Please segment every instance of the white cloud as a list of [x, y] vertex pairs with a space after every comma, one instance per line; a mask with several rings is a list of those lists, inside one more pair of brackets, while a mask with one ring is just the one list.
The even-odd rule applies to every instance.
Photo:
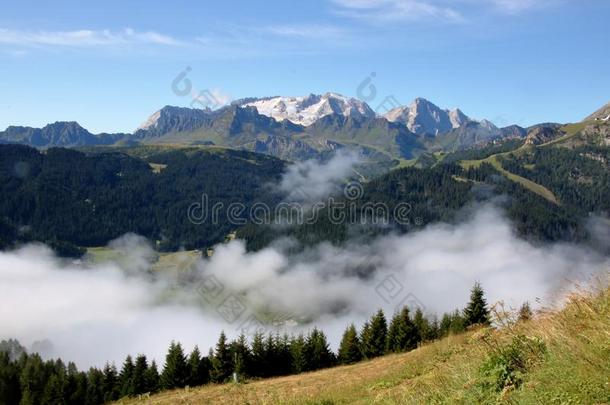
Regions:
[[336, 13], [344, 16], [366, 20], [373, 22], [414, 21], [426, 19], [441, 20], [451, 22], [460, 22], [464, 20], [462, 13], [455, 8], [447, 6], [442, 2], [431, 0], [331, 0], [337, 8], [335, 9]]
[[549, 5], [553, 1], [545, 0], [492, 0], [493, 3], [498, 10], [510, 14], [514, 14], [522, 12], [530, 9], [544, 7]]
[[132, 45], [143, 45], [147, 44], [154, 45], [175, 46], [182, 45], [182, 42], [170, 36], [153, 31], [139, 32], [130, 28], [126, 28], [120, 31], [102, 30], [47, 31], [40, 30], [34, 31], [0, 29], [0, 44], [4, 44], [22, 46], [42, 46], [65, 47], [106, 47]]
[[325, 162], [321, 162], [314, 159], [296, 163], [289, 166], [278, 185], [279, 190], [287, 195], [287, 200], [310, 203], [318, 201], [334, 193], [340, 191], [340, 185], [345, 182], [348, 177], [353, 174], [354, 166], [359, 163], [360, 159], [356, 154], [348, 151], [339, 150], [331, 159]]
[[445, 0], [329, 0], [335, 7], [334, 11], [340, 15], [377, 23], [384, 23], [396, 21], [421, 21], [430, 20], [452, 22], [464, 22], [469, 20], [471, 15], [486, 14], [497, 12], [513, 15], [536, 9], [540, 9], [559, 4], [562, 0], [457, 0], [453, 1]]
[[[305, 323], [297, 327], [286, 325], [287, 332], [297, 332], [317, 325], [327, 332], [335, 349], [345, 326], [354, 321], [359, 327], [378, 308], [383, 308], [388, 316], [411, 294], [417, 297], [428, 313], [438, 313], [464, 307], [474, 281], [480, 281], [491, 304], [501, 299], [514, 308], [528, 299], [533, 305], [538, 297], [545, 306], [562, 302], [565, 293], [593, 275], [608, 274], [609, 259], [585, 247], [567, 244], [534, 245], [517, 237], [502, 212], [490, 206], [483, 206], [464, 222], [456, 225], [436, 224], [411, 234], [384, 236], [361, 243], [354, 241], [343, 246], [322, 243], [296, 254], [278, 243], [254, 253], [247, 253], [243, 242], [237, 240], [217, 246], [214, 255], [197, 263], [193, 269], [158, 272], [149, 270], [154, 253], [145, 240], [130, 235], [110, 244], [120, 251], [120, 258], [108, 263], [66, 262], [58, 259], [45, 247], [31, 246], [10, 252], [0, 252], [0, 339], [16, 338], [30, 348], [35, 341], [48, 341], [47, 345], [35, 345], [46, 356], [59, 356], [67, 361], [76, 361], [79, 367], [102, 366], [106, 360], [121, 362], [126, 354], [145, 353], [161, 362], [171, 339], [181, 341], [188, 350], [197, 343], [204, 352], [213, 345], [222, 329], [233, 339], [248, 314], [286, 314]], [[217, 311], [217, 305], [230, 296], [238, 297], [247, 309], [245, 314], [231, 323], [223, 320]], [[382, 286], [391, 275], [403, 288], [384, 300]], [[208, 295], [203, 294], [198, 282], [214, 275], [221, 290], [212, 289]]]
[[318, 39], [322, 38], [327, 39], [338, 39], [346, 36], [347, 32], [343, 29], [339, 27], [331, 25], [301, 24], [299, 25], [279, 25], [269, 26], [261, 30], [263, 33], [267, 33], [278, 36], [285, 37], [290, 37], [308, 39]]

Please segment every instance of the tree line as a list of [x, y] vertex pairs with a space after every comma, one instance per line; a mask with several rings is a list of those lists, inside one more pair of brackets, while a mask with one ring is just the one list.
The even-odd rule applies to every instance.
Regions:
[[[405, 352], [417, 348], [421, 343], [464, 331], [472, 325], [490, 325], [490, 312], [481, 287], [478, 283], [472, 289], [469, 303], [463, 310], [445, 314], [440, 321], [426, 317], [419, 308], [413, 313], [406, 307], [394, 314], [389, 324], [382, 309], [373, 315], [358, 331], [353, 324], [346, 328], [337, 352], [332, 351], [324, 333], [316, 327], [308, 333], [294, 336], [256, 333], [250, 341], [243, 335], [230, 342], [223, 331], [214, 347], [205, 356], [197, 346], [187, 354], [180, 343], [172, 342], [167, 352], [163, 368], [159, 370], [155, 361], [149, 361], [145, 355], [127, 356], [119, 369], [113, 364], [107, 363], [103, 369], [91, 368], [87, 371], [79, 371], [73, 362], [66, 364], [61, 359], [44, 361], [38, 354], [28, 354], [16, 340], [0, 341], [0, 403], [10, 405], [94, 405], [164, 390], [255, 378], [266, 378], [312, 371], [342, 364], [349, 364], [391, 353]], [[532, 314], [528, 306], [524, 305], [519, 316], [525, 320]]]

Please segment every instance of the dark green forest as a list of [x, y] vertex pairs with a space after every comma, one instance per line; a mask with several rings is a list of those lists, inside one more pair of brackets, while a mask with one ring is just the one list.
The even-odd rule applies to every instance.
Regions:
[[[146, 160], [115, 152], [97, 153], [85, 153], [65, 148], [54, 148], [41, 152], [26, 146], [0, 144], [0, 247], [6, 247], [16, 241], [36, 240], [45, 242], [65, 254], [79, 254], [79, 247], [101, 246], [128, 232], [134, 232], [157, 242], [160, 250], [190, 249], [214, 244], [221, 241], [233, 227], [227, 219], [226, 209], [231, 203], [240, 202], [247, 206], [258, 201], [273, 203], [265, 186], [278, 178], [284, 169], [284, 162], [267, 156], [242, 151], [187, 149], [162, 151], [148, 156]], [[223, 204], [215, 224], [211, 218], [200, 224], [191, 223], [187, 215], [190, 205], [201, 202], [204, 193], [208, 196], [209, 208], [219, 203]], [[165, 166], [156, 174], [148, 163]]]
[[[447, 162], [423, 169], [411, 167], [395, 170], [362, 184], [361, 197], [349, 200], [339, 195], [336, 199], [344, 207], [327, 205], [315, 215], [315, 221], [289, 222], [290, 226], [276, 226], [287, 219], [280, 216], [271, 218], [270, 224], [247, 223], [249, 207], [261, 202], [273, 208], [283, 199], [271, 186], [283, 173], [287, 163], [274, 158], [248, 152], [214, 148], [146, 148], [102, 149], [82, 151], [54, 148], [41, 152], [26, 146], [0, 144], [0, 249], [33, 240], [45, 242], [61, 254], [75, 256], [82, 254], [83, 247], [104, 245], [127, 232], [133, 232], [151, 239], [159, 251], [204, 248], [222, 241], [229, 232], [237, 230], [238, 236], [246, 240], [248, 250], [256, 250], [266, 246], [280, 236], [293, 236], [306, 246], [328, 240], [337, 244], [353, 238], [366, 238], [389, 232], [408, 232], [434, 222], [456, 220], [456, 214], [471, 203], [492, 200], [503, 208], [521, 237], [534, 241], [582, 241], [587, 239], [585, 220], [590, 212], [607, 213], [610, 209], [610, 176], [608, 168], [608, 148], [584, 147], [573, 150], [561, 148], [536, 148], [527, 154], [509, 155], [501, 159], [505, 169], [547, 187], [558, 197], [560, 204], [554, 204], [501, 175], [492, 165], [484, 164], [477, 168], [464, 169], [450, 157]], [[208, 197], [208, 210], [205, 222], [193, 223], [187, 214], [193, 204], [201, 204], [204, 192]], [[245, 225], [228, 220], [227, 210], [232, 203], [241, 203], [246, 208], [237, 216]], [[402, 206], [400, 221], [393, 215], [379, 217], [373, 207], [384, 204], [390, 214]], [[516, 144], [509, 142], [471, 153], [484, 155]], [[211, 206], [222, 203], [215, 222], [210, 214]], [[330, 221], [343, 216], [345, 221]]]

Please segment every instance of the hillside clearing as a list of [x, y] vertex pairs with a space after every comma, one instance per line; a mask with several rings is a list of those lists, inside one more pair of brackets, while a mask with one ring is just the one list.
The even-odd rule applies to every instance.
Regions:
[[497, 154], [481, 160], [465, 160], [460, 162], [461, 166], [466, 169], [474, 167], [478, 167], [483, 163], [489, 163], [498, 171], [508, 179], [521, 185], [527, 189], [540, 196], [557, 205], [560, 204], [553, 192], [541, 185], [523, 177], [510, 172], [504, 169], [498, 157], [505, 154]]

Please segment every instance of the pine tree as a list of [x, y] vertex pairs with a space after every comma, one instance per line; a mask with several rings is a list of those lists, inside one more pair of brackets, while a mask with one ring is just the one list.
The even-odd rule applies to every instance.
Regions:
[[296, 374], [300, 373], [308, 369], [308, 364], [307, 359], [305, 353], [305, 337], [300, 333], [297, 337], [293, 337], [290, 342], [291, 362], [291, 371]]
[[104, 401], [104, 394], [103, 387], [104, 375], [102, 371], [95, 368], [91, 368], [87, 374], [87, 386], [85, 404], [102, 404]]
[[142, 394], [148, 392], [148, 386], [146, 376], [148, 369], [148, 363], [147, 359], [145, 355], [138, 355], [136, 358], [134, 370], [132, 379], [133, 395], [137, 395]]
[[218, 340], [212, 361], [211, 379], [215, 382], [224, 382], [231, 374], [233, 370], [233, 361], [224, 331], [222, 331]]
[[120, 393], [121, 397], [126, 396], [132, 396], [134, 392], [133, 381], [133, 375], [135, 367], [132, 357], [128, 355], [125, 360], [119, 376], [120, 388]]
[[49, 377], [45, 387], [44, 392], [42, 396], [41, 405], [65, 405], [68, 403], [64, 397], [64, 392], [65, 376], [60, 373], [52, 373]]
[[428, 323], [428, 330], [426, 336], [423, 337], [423, 340], [430, 341], [434, 340], [439, 338], [439, 323], [438, 318], [434, 314], [431, 319]]
[[362, 327], [359, 338], [360, 346], [360, 350], [363, 358], [368, 358], [367, 354], [369, 350], [367, 346], [368, 346], [369, 342], [371, 339], [371, 329], [369, 321], [365, 321], [365, 322]]
[[417, 344], [420, 339], [419, 332], [413, 321], [411, 320], [408, 307], [404, 307], [399, 313], [395, 314], [391, 322], [388, 330], [387, 343], [387, 352], [399, 352], [411, 350], [417, 347]]
[[22, 389], [22, 394], [21, 405], [31, 405], [40, 404], [46, 383], [46, 374], [44, 368], [44, 364], [41, 358], [38, 354], [34, 354], [27, 356], [20, 377], [20, 382]]
[[451, 314], [447, 313], [444, 313], [441, 319], [441, 321], [439, 327], [439, 335], [443, 337], [448, 336], [450, 332], [451, 323], [452, 317], [451, 319]]
[[6, 351], [0, 350], [0, 381], [3, 381], [0, 384], [0, 403], [7, 404], [18, 404], [21, 399], [20, 369], [17, 363], [12, 360], [10, 352]]
[[241, 334], [236, 341], [232, 342], [230, 351], [234, 360], [233, 368], [235, 373], [237, 373], [238, 377], [242, 377], [247, 374], [247, 370], [250, 368], [251, 357], [247, 342], [245, 335]]
[[451, 319], [450, 328], [450, 332], [454, 334], [460, 333], [464, 332], [466, 328], [465, 319], [461, 312], [460, 311], [456, 309], [453, 313], [450, 318]]
[[365, 323], [361, 338], [362, 351], [365, 358], [372, 358], [380, 356], [384, 354], [386, 346], [387, 328], [387, 323], [383, 312], [381, 309], [371, 318], [370, 323]]
[[481, 285], [477, 281], [471, 291], [470, 301], [464, 311], [465, 325], [466, 327], [477, 324], [489, 325], [490, 321], [490, 315]]
[[203, 368], [204, 365], [198, 346], [195, 346], [193, 350], [190, 354], [188, 360], [189, 375], [188, 380], [188, 385], [192, 387], [203, 385], [208, 379], [208, 375], [205, 375], [208, 371]]
[[260, 332], [254, 334], [251, 347], [251, 363], [248, 368], [248, 374], [252, 376], [259, 377], [265, 376], [265, 372], [267, 371], [265, 346], [263, 336]]
[[268, 334], [264, 344], [265, 348], [265, 358], [264, 363], [265, 367], [265, 371], [264, 375], [268, 377], [277, 375], [277, 364], [276, 359], [277, 355], [276, 350], [276, 342], [272, 334]]
[[335, 357], [329, 347], [325, 334], [316, 328], [314, 328], [308, 336], [305, 342], [304, 351], [308, 365], [307, 370], [315, 370], [332, 366], [335, 362]]
[[103, 381], [104, 401], [109, 402], [119, 399], [119, 383], [118, 374], [115, 365], [107, 363], [103, 370], [104, 377]]
[[[79, 372], [75, 369], [74, 374], [70, 377], [74, 379], [74, 387], [70, 394], [69, 401], [70, 405], [76, 405], [86, 403], [87, 391], [87, 385], [88, 383], [87, 378], [87, 374], [83, 372]], [[103, 403], [108, 402], [103, 397]], [[103, 387], [101, 392], [104, 392]]]
[[146, 392], [150, 392], [153, 393], [159, 391], [160, 387], [160, 378], [157, 366], [155, 361], [153, 360], [150, 365], [146, 372]]
[[351, 364], [360, 361], [362, 358], [362, 354], [360, 350], [360, 343], [356, 329], [353, 323], [345, 331], [342, 338], [338, 352], [338, 359], [341, 364]]
[[413, 320], [416, 329], [418, 334], [418, 338], [417, 343], [418, 343], [424, 340], [424, 338], [428, 336], [430, 328], [429, 323], [427, 319], [424, 315], [422, 310], [418, 307], [416, 310]]
[[277, 340], [277, 350], [278, 372], [279, 375], [287, 375], [291, 373], [292, 367], [292, 358], [290, 344], [290, 340], [289, 335], [285, 334], [280, 338], [278, 335]]
[[181, 388], [187, 385], [188, 371], [188, 367], [182, 346], [178, 343], [172, 341], [166, 357], [165, 364], [161, 376], [161, 385], [163, 389]]

